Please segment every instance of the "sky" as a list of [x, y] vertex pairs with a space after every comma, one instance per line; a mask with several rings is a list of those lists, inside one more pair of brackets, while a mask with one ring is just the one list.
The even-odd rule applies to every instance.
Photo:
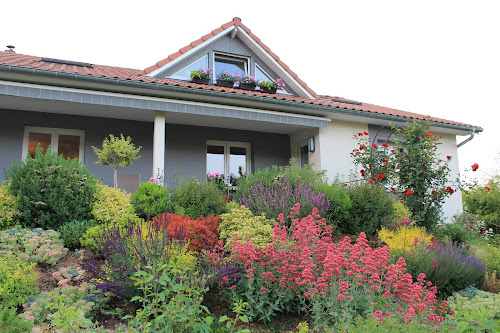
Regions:
[[[237, 17], [317, 93], [332, 95], [480, 126], [485, 130], [458, 150], [461, 171], [478, 162], [480, 169], [473, 175], [483, 180], [495, 173], [499, 173], [500, 141], [497, 134], [500, 124], [500, 106], [495, 101], [500, 92], [500, 1], [423, 0], [417, 1], [314, 1], [171, 1], [113, 1], [38, 1], [27, 0], [2, 4], [2, 17], [0, 21], [0, 48], [13, 44], [17, 53], [100, 64], [142, 69], [148, 67], [195, 40]], [[467, 137], [458, 137], [460, 143]]]

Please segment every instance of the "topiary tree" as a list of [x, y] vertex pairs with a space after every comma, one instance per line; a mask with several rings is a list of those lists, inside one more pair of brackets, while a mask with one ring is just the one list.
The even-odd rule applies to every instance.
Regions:
[[12, 164], [10, 170], [5, 171], [6, 178], [10, 180], [10, 192], [18, 198], [17, 204], [20, 222], [25, 226], [33, 228], [40, 227], [44, 229], [55, 229], [60, 225], [73, 220], [90, 220], [97, 183], [94, 177], [84, 165], [80, 164], [78, 160], [66, 158], [53, 152], [49, 149], [44, 153], [39, 144], [33, 158], [29, 156], [17, 163]]
[[93, 146], [92, 147], [99, 159], [96, 164], [106, 165], [111, 166], [114, 172], [114, 187], [117, 188], [117, 175], [118, 169], [129, 166], [136, 160], [142, 157], [137, 155], [142, 147], [140, 145], [137, 149], [131, 141], [131, 137], [125, 137], [120, 133], [120, 137], [116, 137], [110, 133], [109, 138], [104, 138], [102, 145], [102, 149], [99, 149]]

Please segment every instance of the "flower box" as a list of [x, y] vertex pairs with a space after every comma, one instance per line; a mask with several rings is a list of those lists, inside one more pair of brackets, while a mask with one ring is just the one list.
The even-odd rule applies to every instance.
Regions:
[[239, 87], [240, 89], [249, 90], [255, 90], [256, 85], [246, 83], [242, 82], [240, 82]]
[[210, 78], [201, 78], [201, 79], [197, 77], [193, 77], [192, 79], [191, 77], [192, 82], [200, 84], [210, 84]]
[[232, 88], [234, 84], [233, 82], [228, 80], [224, 80], [218, 79], [217, 81], [217, 85], [219, 86]]
[[260, 91], [264, 93], [276, 94], [277, 90], [277, 88], [271, 88], [271, 89], [266, 87], [262, 87], [261, 86]]

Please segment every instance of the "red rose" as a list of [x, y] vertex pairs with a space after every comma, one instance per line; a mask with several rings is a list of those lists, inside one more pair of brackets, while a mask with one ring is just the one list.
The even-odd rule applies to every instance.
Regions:
[[433, 135], [430, 133], [426, 133], [427, 138], [428, 137], [431, 137]]
[[364, 134], [362, 133], [358, 133], [358, 136], [362, 136]]
[[384, 147], [388, 147], [388, 144], [387, 143], [383, 143], [382, 146]]
[[450, 193], [451, 194], [455, 193], [454, 192], [454, 190], [449, 186], [447, 187], [446, 187], [445, 191]]
[[384, 177], [384, 175], [380, 174], [378, 174], [374, 177], [377, 179], [383, 179]]
[[369, 132], [364, 132], [365, 135], [369, 135]]
[[377, 144], [373, 143], [373, 148], [378, 148]]
[[447, 155], [449, 156], [446, 156], [447, 159], [451, 159], [451, 156]]
[[411, 190], [407, 190], [406, 192], [406, 196], [407, 194], [408, 196], [413, 194], [414, 192]]
[[371, 184], [373, 184], [375, 181], [372, 179], [370, 179], [369, 182]]
[[421, 137], [423, 136], [419, 136], [419, 139], [423, 138]]
[[386, 158], [382, 160], [385, 162], [388, 162], [390, 160]]
[[472, 170], [472, 171], [476, 171], [479, 167], [477, 163], [475, 163], [471, 166]]
[[392, 148], [391, 153], [394, 153], [394, 149], [393, 150]]
[[363, 145], [362, 144], [359, 148], [359, 150], [362, 150], [367, 147]]
[[486, 186], [485, 189], [489, 192], [491, 190], [490, 187]]
[[361, 169], [363, 170], [360, 170], [361, 175], [363, 178], [365, 174], [365, 170]]
[[348, 186], [349, 185], [345, 183], [344, 186]]

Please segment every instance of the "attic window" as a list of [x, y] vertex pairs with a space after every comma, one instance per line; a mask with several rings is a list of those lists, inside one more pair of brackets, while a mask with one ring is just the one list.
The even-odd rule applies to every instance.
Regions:
[[186, 80], [189, 80], [191, 71], [196, 70], [202, 68], [204, 69], [208, 67], [207, 61], [208, 57], [205, 55], [179, 71], [172, 75], [171, 78]]
[[92, 64], [88, 63], [74, 61], [49, 58], [44, 57], [40, 59], [44, 62], [49, 62], [59, 64], [71, 65], [84, 67], [88, 67], [92, 68]]
[[[255, 69], [255, 76], [257, 80], [258, 81], [275, 81], [262, 67], [256, 64]], [[286, 94], [290, 94], [283, 88], [281, 88], [276, 91], [279, 93]]]
[[248, 66], [248, 58], [232, 56], [228, 55], [220, 54], [215, 54], [214, 61], [214, 72], [217, 76], [226, 72], [234, 74], [240, 73], [243, 76], [249, 75]]

